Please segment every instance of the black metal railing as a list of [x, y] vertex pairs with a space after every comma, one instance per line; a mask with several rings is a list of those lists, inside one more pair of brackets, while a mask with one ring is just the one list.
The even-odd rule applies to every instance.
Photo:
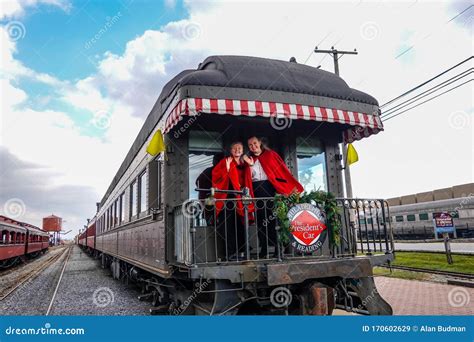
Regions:
[[389, 207], [386, 201], [381, 199], [351, 199], [337, 198], [337, 204], [340, 209], [340, 217], [342, 225], [341, 238], [341, 243], [336, 249], [337, 255], [344, 255], [348, 254], [353, 255], [359, 253], [365, 254], [384, 253], [390, 253], [394, 251], [393, 240], [393, 234], [390, 222]]
[[340, 209], [340, 245], [331, 245], [329, 237], [318, 250], [309, 254], [297, 253], [291, 245], [285, 246], [278, 239], [279, 226], [274, 210], [274, 198], [250, 198], [247, 193], [236, 191], [226, 191], [230, 197], [234, 195], [242, 195], [241, 198], [190, 200], [174, 208], [175, 254], [177, 262], [189, 265], [271, 260], [278, 261], [294, 258], [305, 258], [324, 257], [329, 258], [354, 256], [361, 253], [370, 254], [382, 252], [391, 253], [394, 249], [387, 204], [384, 200], [337, 199], [337, 204]]

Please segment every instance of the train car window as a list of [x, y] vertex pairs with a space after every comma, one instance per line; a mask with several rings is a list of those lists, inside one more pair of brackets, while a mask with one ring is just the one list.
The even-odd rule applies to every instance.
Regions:
[[116, 223], [116, 204], [117, 203], [113, 202], [111, 208], [111, 219], [112, 217], [111, 222], [112, 222], [111, 225], [112, 228], [115, 227]]
[[[222, 135], [220, 132], [196, 131], [191, 131], [189, 135], [189, 187], [188, 191], [189, 198], [203, 198], [207, 197], [204, 192], [198, 193], [195, 190], [198, 185], [202, 188], [210, 188], [212, 184], [211, 181], [211, 176], [212, 168], [217, 161], [222, 157], [223, 149]], [[215, 159], [214, 156], [218, 156]]]
[[429, 216], [428, 213], [420, 213], [419, 215], [419, 219], [422, 220], [429, 220]]
[[160, 208], [162, 203], [161, 198], [162, 192], [161, 194], [162, 188], [162, 162], [158, 162], [157, 181], [157, 207]]
[[109, 210], [110, 220], [110, 229], [112, 229], [114, 225], [113, 209], [113, 203], [112, 203]]
[[194, 130], [189, 132], [189, 150], [202, 153], [212, 154], [222, 152], [223, 148], [221, 134], [220, 132], [204, 131], [198, 131]]
[[162, 161], [158, 158], [148, 163], [148, 185], [147, 187], [148, 209], [161, 209], [161, 181], [162, 173], [161, 175], [162, 165]]
[[189, 154], [189, 198], [197, 199], [201, 195], [195, 190], [198, 186], [202, 188], [210, 188], [212, 184], [211, 174], [213, 165], [213, 155], [205, 155]]
[[396, 222], [403, 222], [404, 220], [404, 216], [396, 216]]
[[412, 221], [416, 221], [416, 218], [414, 214], [409, 214], [411, 215], [407, 215], [407, 221], [414, 222]]
[[138, 203], [139, 205], [139, 212], [141, 213], [146, 212], [148, 208], [146, 198], [147, 200], [147, 184], [148, 186], [147, 177], [147, 173], [145, 170], [139, 177], [139, 195], [138, 193], [139, 199]]
[[301, 137], [297, 137], [296, 146], [297, 159], [298, 179], [306, 191], [319, 190], [327, 191], [327, 178], [325, 158], [324, 148], [322, 142], [316, 137], [305, 138]]
[[115, 201], [115, 226], [118, 226], [120, 222], [120, 210], [119, 203], [119, 199], [118, 197]]
[[107, 219], [108, 223], [107, 226], [107, 230], [109, 230], [111, 226], [111, 209], [110, 206], [107, 210]]
[[125, 218], [124, 201], [125, 193], [122, 193], [119, 197], [119, 222], [122, 223], [124, 222]]
[[137, 214], [137, 182], [135, 181], [131, 184], [130, 189], [130, 209], [131, 207], [130, 214], [130, 218], [135, 217]]

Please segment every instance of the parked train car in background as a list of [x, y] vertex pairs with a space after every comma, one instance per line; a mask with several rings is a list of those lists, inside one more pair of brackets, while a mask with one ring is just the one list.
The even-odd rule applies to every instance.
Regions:
[[77, 244], [92, 255], [95, 253], [96, 249], [95, 250], [96, 234], [96, 219], [95, 217], [91, 220], [89, 220], [88, 225], [77, 235], [76, 240], [76, 244]]
[[[474, 198], [465, 197], [463, 198], [451, 199], [432, 202], [403, 205], [392, 207], [391, 215], [394, 237], [401, 240], [406, 239], [435, 239], [433, 220], [433, 213], [446, 212], [452, 216], [456, 231], [456, 236], [452, 233], [449, 234], [451, 238], [474, 238]], [[461, 209], [459, 204], [464, 202], [465, 203]]]
[[49, 247], [49, 237], [48, 233], [37, 227], [27, 223], [22, 222], [0, 215], [0, 268], [4, 268], [9, 267], [15, 264], [23, 258], [30, 258], [37, 257], [38, 255], [47, 251]]
[[406, 239], [435, 239], [433, 214], [442, 213], [448, 213], [452, 218], [456, 230], [456, 234], [450, 233], [450, 238], [470, 238], [474, 237], [474, 183], [467, 183], [446, 188], [388, 199], [391, 209], [391, 220], [393, 228], [394, 237], [401, 240]]
[[[391, 308], [376, 291], [372, 267], [393, 260], [393, 244], [387, 202], [381, 199], [344, 199], [341, 144], [358, 140], [383, 130], [378, 103], [372, 96], [349, 87], [344, 80], [332, 73], [294, 62], [242, 56], [212, 56], [203, 61], [197, 69], [182, 71], [166, 85], [104, 196], [95, 215], [95, 250], [99, 253], [104, 266], [110, 266], [113, 276], [118, 279], [128, 278], [138, 283], [154, 301], [156, 314], [250, 314], [254, 313], [331, 314], [335, 307], [366, 314], [392, 314]], [[246, 218], [245, 254], [234, 258], [224, 249], [217, 233], [216, 221], [211, 218], [219, 200], [230, 213], [237, 208], [235, 199], [216, 200], [211, 194], [217, 189], [209, 189], [209, 199], [198, 199], [196, 181], [200, 174], [213, 167], [213, 157], [227, 150], [233, 141], [242, 141], [246, 145], [248, 138], [255, 135], [263, 139], [267, 145], [281, 156], [289, 169], [307, 191], [320, 190], [329, 192], [337, 196], [338, 218], [341, 225], [340, 244], [333, 243], [330, 238], [321, 238], [320, 248], [310, 253], [300, 253], [280, 242], [270, 246], [268, 236], [258, 237], [257, 229], [265, 229]], [[164, 133], [166, 152], [155, 157], [147, 154], [147, 147], [159, 131]], [[245, 204], [273, 210], [273, 198], [246, 198]], [[376, 219], [362, 227], [356, 224], [355, 217], [370, 216]], [[78, 243], [85, 249], [89, 228], [78, 237]], [[357, 244], [367, 242], [365, 249], [358, 253]], [[362, 230], [366, 235], [362, 242]]]

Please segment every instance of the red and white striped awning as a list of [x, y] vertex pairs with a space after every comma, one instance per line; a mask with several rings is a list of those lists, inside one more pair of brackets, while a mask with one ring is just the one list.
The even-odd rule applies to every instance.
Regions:
[[164, 133], [168, 133], [184, 116], [193, 116], [203, 114], [213, 114], [255, 117], [265, 117], [278, 119], [297, 120], [308, 120], [324, 122], [347, 124], [353, 127], [345, 131], [343, 135], [345, 142], [352, 142], [377, 133], [383, 130], [383, 125], [378, 115], [348, 111], [344, 110], [295, 104], [259, 101], [224, 99], [187, 98], [180, 101], [168, 114], [165, 122]]

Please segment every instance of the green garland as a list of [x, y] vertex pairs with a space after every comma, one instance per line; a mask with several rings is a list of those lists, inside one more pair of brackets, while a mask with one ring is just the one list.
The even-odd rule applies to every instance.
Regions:
[[275, 212], [280, 224], [279, 237], [280, 242], [285, 246], [289, 244], [291, 231], [289, 220], [287, 216], [289, 209], [296, 204], [301, 203], [306, 203], [315, 204], [324, 210], [326, 217], [326, 225], [330, 233], [330, 241], [332, 245], [340, 245], [340, 234], [341, 224], [338, 216], [339, 214], [339, 209], [335, 198], [332, 193], [321, 191], [312, 191], [308, 193], [306, 191], [302, 194], [294, 194], [289, 196], [279, 195], [275, 195]]

